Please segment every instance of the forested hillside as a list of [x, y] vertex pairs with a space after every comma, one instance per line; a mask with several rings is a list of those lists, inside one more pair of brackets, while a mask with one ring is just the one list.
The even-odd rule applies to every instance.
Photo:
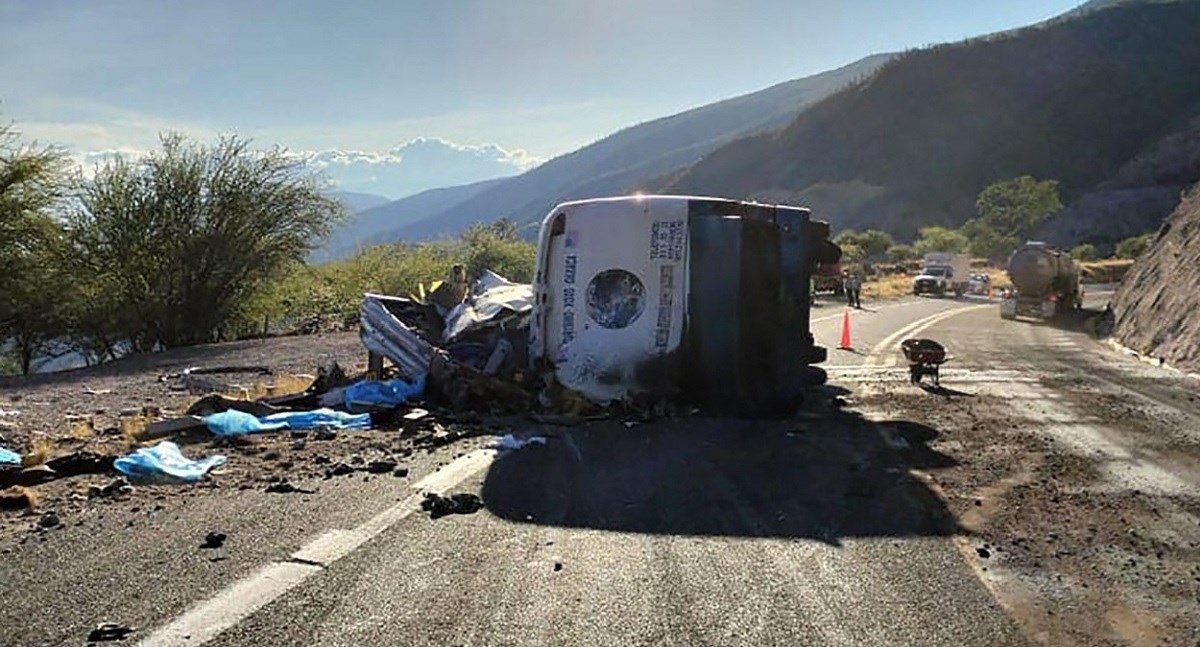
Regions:
[[[810, 205], [840, 228], [881, 227], [906, 237], [921, 225], [958, 225], [973, 216], [977, 193], [994, 181], [1026, 175], [1059, 181], [1067, 204], [1115, 179], [1134, 159], [1151, 154], [1171, 135], [1184, 132], [1200, 110], [1200, 1], [1115, 7], [1000, 36], [910, 52], [896, 58], [872, 77], [809, 108], [784, 130], [739, 140], [714, 152], [697, 164], [655, 184], [658, 189], [799, 202]], [[1157, 172], [1172, 188], [1194, 182], [1197, 168], [1185, 166]], [[1175, 205], [1125, 209], [1150, 229]]]

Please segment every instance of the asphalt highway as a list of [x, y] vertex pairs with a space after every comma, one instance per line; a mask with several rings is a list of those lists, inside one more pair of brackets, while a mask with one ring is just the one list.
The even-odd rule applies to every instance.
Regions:
[[[770, 422], [681, 418], [627, 427], [618, 420], [584, 427], [523, 427], [513, 432], [547, 439], [513, 451], [486, 449], [482, 440], [451, 446], [414, 462], [411, 477], [324, 481], [316, 494], [283, 496], [216, 487], [206, 496], [164, 502], [159, 510], [110, 508], [45, 540], [9, 546], [0, 557], [0, 645], [79, 644], [98, 622], [117, 622], [135, 630], [125, 644], [190, 645], [1015, 645], [1038, 643], [1038, 636], [962, 549], [970, 530], [920, 473], [958, 463], [929, 444], [944, 430], [903, 422], [903, 413], [857, 409], [853, 403], [881, 382], [904, 384], [900, 340], [924, 335], [944, 342], [953, 356], [943, 380], [956, 388], [1022, 388], [1011, 376], [1068, 369], [1068, 354], [1106, 352], [1086, 337], [1024, 322], [1001, 322], [993, 304], [980, 299], [918, 299], [873, 304], [851, 314], [852, 350], [837, 350], [845, 308], [834, 302], [813, 311], [814, 335], [830, 349], [828, 397], [843, 396], [852, 406], [818, 408], [791, 420]], [[477, 493], [484, 504], [479, 513], [431, 519], [419, 509], [422, 491]], [[1126, 361], [1093, 379], [1124, 383], [1133, 367]], [[228, 536], [220, 549], [198, 548], [212, 530]], [[1147, 398], [1170, 398], [1149, 379], [1137, 384]], [[1174, 474], [1186, 485], [1194, 474], [1182, 465]]]

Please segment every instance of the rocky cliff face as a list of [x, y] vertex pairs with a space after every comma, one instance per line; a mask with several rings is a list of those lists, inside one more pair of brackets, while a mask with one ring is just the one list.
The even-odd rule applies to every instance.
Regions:
[[1105, 251], [1122, 239], [1152, 230], [1166, 218], [1178, 204], [1182, 192], [1189, 186], [1200, 180], [1200, 117], [1196, 117], [1185, 127], [1156, 142], [1152, 147], [1126, 164], [1110, 179], [1082, 196], [1057, 217], [1046, 223], [1036, 237], [1064, 247], [1072, 247], [1082, 241], [1094, 242]]
[[1188, 193], [1175, 211], [1163, 225], [1155, 242], [1130, 270], [1117, 293], [1113, 303], [1117, 318], [1116, 336], [1125, 345], [1140, 352], [1164, 359], [1168, 362], [1185, 370], [1200, 371], [1200, 185]]

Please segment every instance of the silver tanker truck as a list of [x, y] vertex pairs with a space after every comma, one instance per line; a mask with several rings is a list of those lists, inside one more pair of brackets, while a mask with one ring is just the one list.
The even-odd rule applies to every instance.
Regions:
[[1066, 252], [1042, 242], [1028, 242], [1016, 250], [1008, 260], [1007, 273], [1015, 289], [999, 304], [1002, 319], [1014, 319], [1019, 316], [1050, 319], [1082, 307], [1083, 292], [1080, 283], [1079, 265]]

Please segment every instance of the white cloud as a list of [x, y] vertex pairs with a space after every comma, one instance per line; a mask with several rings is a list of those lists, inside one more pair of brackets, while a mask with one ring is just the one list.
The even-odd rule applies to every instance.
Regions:
[[396, 198], [433, 188], [463, 184], [519, 174], [543, 161], [522, 149], [507, 149], [495, 144], [461, 144], [438, 138], [421, 137], [385, 151], [372, 151], [331, 149], [318, 151], [296, 152], [315, 168], [320, 170], [342, 190], [373, 193]]
[[[394, 148], [382, 151], [342, 150], [294, 151], [290, 154], [302, 159], [312, 168], [322, 173], [336, 188], [347, 191], [378, 194], [386, 197], [397, 198], [430, 189], [517, 175], [544, 161], [522, 149], [506, 149], [495, 144], [461, 144], [437, 138], [417, 138]], [[68, 149], [85, 176], [91, 176], [98, 166], [119, 156], [137, 158], [151, 151], [153, 147], [116, 146], [108, 148], [87, 151]], [[108, 137], [97, 137], [96, 141], [105, 141]]]
[[[458, 137], [415, 137], [387, 150], [365, 147], [361, 144], [390, 138], [446, 129], [465, 118], [417, 120], [410, 123], [321, 125], [292, 129], [263, 128], [244, 130], [167, 119], [98, 102], [46, 95], [12, 113], [23, 139], [64, 147], [89, 176], [98, 164], [119, 154], [135, 158], [158, 147], [161, 134], [170, 130], [198, 140], [212, 142], [221, 132], [235, 132], [251, 139], [254, 147], [269, 147], [274, 143], [281, 144], [322, 172], [339, 189], [397, 198], [433, 188], [457, 185], [520, 174], [545, 160], [523, 148], [508, 148], [496, 143], [462, 143]], [[465, 120], [458, 130], [469, 130], [470, 119]]]

